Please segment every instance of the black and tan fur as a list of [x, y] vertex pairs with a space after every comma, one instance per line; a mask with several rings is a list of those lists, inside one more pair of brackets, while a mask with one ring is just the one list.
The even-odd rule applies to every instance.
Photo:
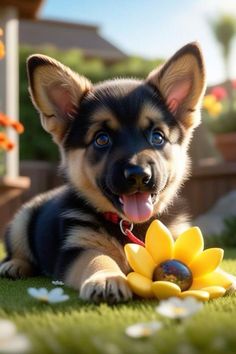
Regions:
[[[6, 239], [7, 258], [0, 264], [0, 275], [10, 277], [15, 279], [36, 274], [45, 274], [64, 281], [68, 285], [78, 290], [82, 299], [98, 302], [104, 300], [112, 303], [129, 299], [132, 295], [126, 283], [125, 276], [129, 270], [122, 248], [128, 240], [122, 234], [118, 225], [104, 219], [103, 212], [115, 212], [122, 218], [126, 218], [119, 196], [135, 193], [151, 193], [153, 200], [153, 212], [149, 219], [134, 225], [134, 232], [142, 240], [151, 219], [159, 218], [175, 233], [181, 229], [179, 211], [177, 194], [181, 185], [188, 175], [189, 165], [187, 150], [193, 131], [200, 121], [200, 105], [205, 86], [204, 66], [201, 52], [197, 44], [193, 43], [185, 46], [160, 68], [156, 69], [143, 81], [131, 79], [117, 79], [93, 85], [87, 80], [51, 58], [40, 55], [31, 56], [28, 61], [28, 72], [30, 91], [33, 103], [39, 112], [44, 129], [50, 133], [60, 149], [62, 157], [62, 168], [66, 175], [68, 183], [63, 187], [37, 197], [22, 207], [8, 228]], [[99, 131], [108, 134], [109, 142], [105, 147], [97, 144], [96, 137]], [[153, 145], [153, 131], [160, 131], [165, 140], [163, 146]], [[127, 172], [134, 171], [127, 179]]]

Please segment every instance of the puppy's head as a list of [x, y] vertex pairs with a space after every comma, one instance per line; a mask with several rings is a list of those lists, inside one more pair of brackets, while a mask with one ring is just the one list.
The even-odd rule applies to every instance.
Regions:
[[162, 212], [176, 193], [185, 176], [188, 162], [186, 151], [193, 129], [200, 123], [199, 107], [205, 84], [203, 59], [197, 44], [187, 44], [160, 68], [151, 72], [146, 80], [142, 81], [127, 79], [118, 79], [93, 85], [85, 78], [76, 74], [69, 69], [51, 58], [40, 55], [32, 55], [28, 61], [28, 72], [32, 101], [40, 112], [43, 128], [52, 134], [54, 140], [61, 148], [63, 165], [71, 182], [80, 194], [101, 212], [112, 211], [132, 222], [139, 223], [147, 221], [153, 214]]

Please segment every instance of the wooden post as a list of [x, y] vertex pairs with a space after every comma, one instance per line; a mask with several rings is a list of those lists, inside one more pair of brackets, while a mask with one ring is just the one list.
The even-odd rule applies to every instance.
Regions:
[[[7, 7], [0, 10], [0, 26], [4, 32], [4, 38], [6, 50], [6, 55], [4, 60], [0, 61], [0, 110], [6, 113], [10, 117], [15, 120], [19, 120], [19, 79], [18, 38], [18, 28], [19, 24], [18, 15], [18, 10], [14, 7]], [[6, 158], [6, 176], [10, 178], [16, 178], [19, 174], [19, 145], [17, 133], [12, 129], [8, 129], [7, 134], [10, 140], [14, 142], [15, 147], [12, 151], [7, 153]]]

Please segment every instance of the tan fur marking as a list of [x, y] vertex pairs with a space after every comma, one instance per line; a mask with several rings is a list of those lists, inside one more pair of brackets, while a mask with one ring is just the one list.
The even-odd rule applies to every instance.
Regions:
[[21, 259], [14, 258], [14, 259], [4, 262], [0, 265], [0, 277], [6, 277], [14, 279], [16, 279], [28, 277], [33, 275], [33, 271], [32, 266], [28, 262]]
[[10, 229], [8, 237], [9, 237], [9, 241], [13, 258], [33, 262], [34, 258], [31, 252], [28, 244], [27, 235], [27, 229], [34, 207], [42, 205], [45, 201], [50, 199], [54, 197], [54, 195], [58, 193], [58, 190], [65, 187], [61, 187], [49, 192], [47, 192], [37, 196], [27, 203], [22, 206], [22, 207], [16, 215], [10, 225]]
[[102, 129], [102, 125], [106, 122], [109, 128], [113, 129], [111, 130], [116, 130], [120, 129], [120, 125], [118, 121], [114, 115], [110, 112], [108, 108], [101, 108], [96, 111], [92, 117], [92, 123], [86, 135], [86, 142], [87, 144], [91, 142], [97, 132]]
[[186, 146], [184, 145], [181, 146], [177, 144], [176, 145], [172, 145], [170, 151], [165, 153], [169, 156], [161, 156], [159, 157], [165, 165], [165, 168], [163, 168], [163, 171], [167, 171], [168, 179], [167, 184], [164, 189], [160, 194], [156, 204], [154, 206], [154, 213], [160, 214], [164, 212], [168, 207], [168, 206], [175, 197], [178, 192], [180, 187], [188, 177], [190, 164], [188, 157], [186, 154]]
[[95, 123], [101, 123], [99, 124], [106, 122], [110, 128], [115, 130], [120, 128], [120, 125], [117, 119], [111, 111], [106, 107], [102, 107], [98, 109], [97, 109], [93, 116], [92, 117], [92, 122]]
[[115, 239], [104, 232], [106, 231], [100, 230], [97, 232], [89, 228], [81, 227], [77, 226], [72, 229], [64, 245], [64, 249], [75, 248], [80, 247], [86, 249], [95, 249], [105, 255], [109, 255], [112, 259], [116, 261], [123, 273], [127, 274], [130, 269], [125, 256], [123, 248], [119, 242]]
[[143, 106], [142, 110], [140, 114], [138, 123], [141, 129], [145, 130], [146, 129], [150, 126], [150, 122], [153, 122], [161, 128], [162, 126], [163, 132], [167, 133], [168, 129], [168, 126], [165, 125], [163, 121], [163, 115], [161, 111], [160, 110], [149, 103], [144, 103]]
[[110, 211], [116, 212], [116, 210], [112, 204], [108, 200], [99, 190], [96, 184], [95, 177], [101, 166], [97, 164], [96, 168], [93, 166], [89, 166], [85, 155], [86, 153], [85, 149], [76, 149], [68, 152], [66, 159], [68, 168], [68, 172], [70, 179], [74, 185], [80, 192], [97, 210], [101, 212]]
[[128, 286], [125, 276], [115, 261], [109, 256], [103, 254], [97, 250], [87, 250], [84, 254], [79, 257], [73, 264], [67, 273], [65, 280], [65, 284], [74, 288], [80, 291], [80, 297], [85, 300], [91, 300], [95, 302], [106, 301], [111, 303], [130, 300], [129, 299], [133, 296]]
[[70, 219], [81, 220], [93, 223], [95, 220], [93, 216], [88, 214], [84, 213], [81, 211], [71, 209], [67, 211], [62, 213], [61, 216], [66, 219], [66, 218]]

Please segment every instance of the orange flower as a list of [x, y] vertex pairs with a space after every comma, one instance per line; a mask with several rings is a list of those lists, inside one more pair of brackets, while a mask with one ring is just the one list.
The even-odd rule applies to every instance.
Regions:
[[7, 151], [11, 151], [15, 146], [15, 145], [12, 141], [8, 140], [6, 144], [6, 149]]
[[3, 59], [5, 55], [5, 47], [3, 42], [1, 40], [0, 43], [0, 59]]
[[0, 149], [2, 149], [8, 151], [12, 150], [15, 146], [15, 144], [9, 139], [7, 139], [9, 138], [5, 135], [6, 134], [1, 132], [0, 135]]
[[0, 112], [0, 125], [4, 126], [5, 127], [10, 126], [11, 122], [10, 118], [6, 115], [5, 114]]
[[6, 150], [7, 144], [5, 139], [4, 141], [0, 141], [0, 149]]
[[19, 123], [21, 122], [15, 121], [11, 121], [10, 123], [11, 127], [15, 129], [18, 134], [22, 134], [24, 132], [24, 128], [23, 124]]
[[7, 141], [7, 137], [5, 133], [4, 132], [0, 132], [0, 143], [5, 143]]
[[3, 36], [4, 33], [2, 28], [0, 28], [0, 36]]

